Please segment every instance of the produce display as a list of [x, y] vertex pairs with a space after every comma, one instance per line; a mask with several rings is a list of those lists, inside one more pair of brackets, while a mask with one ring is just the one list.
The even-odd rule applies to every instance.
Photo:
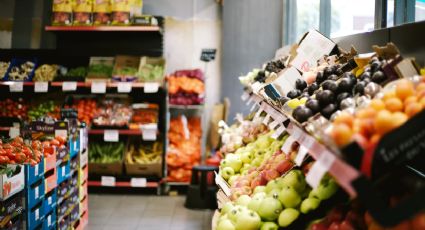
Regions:
[[87, 68], [82, 66], [79, 67], [71, 68], [66, 72], [65, 77], [85, 77], [87, 74]]
[[169, 93], [169, 100], [170, 104], [183, 105], [196, 105], [204, 103], [204, 96], [205, 86], [203, 80], [203, 73], [198, 69], [193, 70], [189, 70], [177, 71], [172, 75], [167, 77]]
[[102, 143], [92, 142], [94, 143], [90, 143], [89, 153], [89, 162], [92, 163], [109, 163], [122, 162], [124, 149], [125, 148], [124, 143], [120, 142], [121, 143]]
[[10, 62], [0, 62], [0, 79], [2, 79], [3, 80], [6, 76], [6, 74], [10, 65]]
[[50, 100], [41, 103], [37, 105], [31, 107], [28, 111], [28, 117], [30, 121], [40, 119], [38, 118], [47, 117], [45, 116], [50, 117], [55, 119], [59, 119], [60, 117], [60, 106], [56, 105], [54, 101]]
[[156, 104], [150, 104], [143, 103], [139, 104], [133, 104], [132, 107], [132, 112], [133, 110], [130, 127], [132, 129], [136, 129], [140, 127], [140, 125], [146, 124], [157, 123], [158, 121], [158, 113], [159, 115], [158, 109], [158, 105]]
[[163, 78], [165, 70], [163, 65], [160, 65], [146, 64], [140, 69], [139, 69], [136, 75], [138, 77], [139, 81], [146, 82], [159, 81]]
[[53, 79], [57, 76], [58, 72], [59, 66], [55, 65], [49, 65], [45, 64], [38, 67], [35, 72], [35, 77], [34, 75], [33, 81], [53, 81]]
[[111, 100], [104, 100], [102, 105], [99, 106], [98, 113], [96, 113], [93, 119], [93, 124], [98, 127], [110, 126], [119, 127], [124, 127], [128, 126], [132, 113], [131, 107], [120, 102]]
[[40, 141], [36, 140], [31, 141], [31, 144], [29, 145], [24, 142], [23, 138], [18, 136], [10, 140], [0, 140], [0, 166], [6, 166], [6, 164], [26, 164], [35, 165], [39, 163], [43, 156], [42, 149], [42, 145]]
[[106, 25], [110, 24], [110, 1], [108, 0], [96, 0], [98, 1], [93, 1], [93, 24], [96, 25]]
[[127, 151], [125, 159], [125, 162], [129, 164], [148, 164], [159, 163], [161, 162], [163, 149], [162, 148], [162, 142], [155, 142], [151, 144], [145, 143], [141, 144], [137, 144], [131, 143]]
[[167, 181], [180, 182], [188, 182], [190, 179], [192, 166], [198, 165], [201, 158], [201, 136], [202, 138], [201, 119], [198, 117], [192, 117], [187, 119], [183, 116], [170, 119], [170, 127], [168, 134], [169, 145], [167, 149], [167, 160], [168, 174]]
[[34, 62], [29, 61], [25, 61], [21, 63], [19, 61], [15, 61], [15, 63], [12, 62], [12, 67], [11, 67], [9, 72], [8, 73], [8, 77], [7, 79], [11, 81], [27, 81], [31, 80], [31, 78], [34, 72], [34, 70], [36, 66]]
[[56, 136], [56, 137], [46, 140], [42, 141], [42, 145], [44, 157], [47, 157], [55, 153], [56, 153], [56, 149], [63, 148], [65, 145], [66, 144], [64, 139], [60, 136]]
[[[72, 106], [70, 106], [78, 111], [78, 117], [79, 121], [84, 121], [89, 127], [96, 113], [98, 112], [97, 103], [95, 99], [87, 98], [89, 99], [82, 98], [77, 100], [76, 100]], [[69, 108], [69, 106], [65, 106], [65, 108]]]
[[0, 102], [0, 117], [14, 117], [20, 119], [25, 119], [27, 116], [28, 106], [22, 98], [18, 98], [18, 100], [16, 101], [9, 98], [8, 99], [2, 100]]
[[73, 25], [91, 25], [92, 23], [92, 9], [93, 1], [89, 0], [78, 0], [73, 3]]

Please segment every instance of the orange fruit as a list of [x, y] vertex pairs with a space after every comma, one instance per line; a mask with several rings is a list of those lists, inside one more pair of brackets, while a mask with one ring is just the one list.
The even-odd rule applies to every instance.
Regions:
[[420, 98], [419, 102], [424, 108], [425, 106], [425, 97], [421, 99]]
[[403, 79], [398, 82], [396, 86], [396, 96], [402, 100], [412, 95], [414, 95], [415, 91], [413, 83], [408, 80]]
[[405, 113], [401, 112], [396, 112], [392, 114], [393, 126], [395, 128], [400, 126], [405, 123], [408, 119], [408, 117]]
[[334, 121], [334, 124], [345, 124], [349, 126], [351, 128], [353, 127], [354, 119], [354, 117], [350, 114], [347, 112], [341, 112], [341, 114], [336, 117]]
[[385, 105], [386, 109], [392, 112], [401, 111], [403, 110], [403, 103], [400, 99], [396, 98], [390, 98], [385, 101]]
[[425, 82], [423, 82], [419, 83], [416, 87], [416, 91], [418, 92], [419, 91], [425, 90]]
[[359, 120], [359, 126], [358, 130], [359, 131], [355, 130], [356, 132], [354, 133], [359, 133], [366, 137], [366, 138], [373, 134], [374, 132], [374, 119], [370, 118], [366, 118], [368, 119], [363, 119]]
[[411, 117], [420, 112], [421, 110], [422, 112], [422, 104], [418, 102], [412, 102], [408, 104], [405, 107], [404, 112], [405, 112], [407, 116]]
[[376, 116], [377, 112], [375, 109], [368, 107], [366, 108], [365, 108], [357, 112], [356, 115], [357, 118], [372, 118]]
[[388, 132], [393, 129], [393, 117], [391, 113], [389, 111], [385, 110], [382, 110], [378, 112], [378, 113], [375, 120], [374, 127], [375, 131], [379, 134], [384, 134]]
[[376, 110], [380, 110], [385, 109], [385, 104], [382, 100], [378, 99], [374, 99], [370, 102], [370, 106], [374, 109]]
[[346, 124], [342, 123], [340, 124], [336, 124], [333, 128], [332, 132], [332, 136], [336, 145], [340, 147], [344, 146], [351, 142], [353, 132], [349, 126]]
[[415, 102], [419, 101], [417, 100], [419, 99], [415, 96], [410, 96], [404, 100], [404, 104], [405, 106], [410, 103]]
[[390, 98], [392, 98], [396, 97], [396, 95], [395, 91], [391, 91], [386, 93], [385, 93], [382, 99], [385, 101]]

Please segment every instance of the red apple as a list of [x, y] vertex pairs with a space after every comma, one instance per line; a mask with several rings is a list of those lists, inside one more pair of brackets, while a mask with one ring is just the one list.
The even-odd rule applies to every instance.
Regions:
[[362, 218], [360, 214], [352, 210], [350, 210], [346, 215], [345, 220], [351, 223], [356, 226], [363, 228], [364, 228], [366, 224], [365, 223], [364, 219]]
[[411, 226], [413, 230], [421, 230], [425, 229], [425, 213], [421, 213], [417, 215], [411, 220]]
[[260, 186], [261, 178], [262, 177], [258, 177], [254, 178], [251, 182], [250, 187], [251, 185], [251, 189], [255, 189], [255, 187]]
[[343, 220], [345, 213], [343, 209], [343, 207], [335, 207], [327, 214], [326, 219], [329, 223], [335, 222], [339, 222]]
[[287, 160], [283, 160], [285, 161], [281, 161], [276, 167], [276, 170], [281, 174], [282, 174], [286, 172], [290, 169], [291, 169], [293, 165], [292, 162], [291, 162]]
[[327, 227], [324, 223], [320, 222], [321, 223], [316, 223], [312, 225], [311, 226], [310, 230], [328, 230], [328, 225]]
[[267, 170], [265, 176], [266, 180], [269, 181], [274, 179], [280, 176], [280, 174], [277, 170], [273, 169], [269, 169], [271, 170]]
[[342, 223], [338, 222], [331, 222], [333, 223], [329, 226], [328, 230], [340, 230], [340, 224]]
[[345, 220], [342, 222], [341, 223], [339, 229], [342, 230], [355, 230], [355, 229], [351, 223], [349, 221]]
[[410, 222], [408, 221], [403, 221], [403, 222], [393, 227], [389, 228], [389, 230], [410, 230], [412, 229], [410, 225]]

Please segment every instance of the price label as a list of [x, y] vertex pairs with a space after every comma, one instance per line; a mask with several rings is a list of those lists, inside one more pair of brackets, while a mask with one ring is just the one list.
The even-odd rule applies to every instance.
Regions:
[[39, 196], [39, 186], [34, 188], [35, 199], [37, 199]]
[[270, 116], [271, 117], [268, 113], [263, 121], [263, 124], [265, 125], [269, 125], [268, 124], [270, 120]]
[[62, 166], [61, 171], [62, 178], [63, 177], [65, 177], [65, 166]]
[[335, 157], [332, 153], [328, 152], [322, 152], [322, 153], [319, 158], [313, 165], [310, 170], [306, 178], [307, 183], [312, 187], [315, 188], [319, 185], [321, 180], [325, 174], [330, 168], [334, 162], [336, 158]]
[[309, 150], [302, 145], [300, 145], [298, 153], [294, 161], [297, 166], [301, 166], [303, 161], [304, 161], [306, 154], [307, 156], [308, 151]]
[[151, 123], [153, 124], [149, 124], [141, 125], [140, 127], [142, 134], [142, 139], [146, 141], [155, 141], [157, 138], [157, 132], [158, 128], [156, 123]]
[[65, 139], [67, 138], [67, 130], [63, 129], [57, 129], [59, 130], [55, 130], [55, 136], [59, 136]]
[[52, 225], [51, 224], [51, 215], [49, 215], [48, 218], [47, 222], [48, 220], [48, 226]]
[[119, 140], [119, 134], [118, 130], [104, 130], [104, 141], [107, 142], [118, 142]]
[[277, 120], [275, 120], [269, 124], [269, 129], [273, 130], [279, 125], [279, 121]]
[[283, 133], [286, 129], [283, 124], [271, 135], [271, 138], [276, 139]]
[[144, 83], [144, 93], [154, 93], [158, 92], [159, 86], [160, 85], [156, 82], [148, 82]]
[[9, 134], [10, 138], [14, 138], [20, 135], [20, 131], [19, 127], [10, 127], [9, 132]]
[[42, 93], [44, 92], [48, 92], [48, 82], [35, 82], [34, 87], [34, 92]]
[[62, 85], [62, 91], [76, 91], [77, 89], [77, 82], [73, 82], [67, 81], [69, 82], [63, 82]]
[[34, 169], [36, 177], [39, 173], [39, 164], [38, 164], [34, 166], [35, 168]]
[[230, 188], [229, 187], [225, 180], [220, 176], [222, 175], [220, 175], [215, 172], [215, 180], [216, 184], [220, 187], [225, 194], [225, 195], [229, 197], [231, 194]]
[[314, 138], [306, 135], [307, 136], [304, 136], [302, 143], [302, 145], [309, 149], [311, 149], [316, 141]]
[[249, 93], [245, 92], [244, 92], [241, 97], [242, 101], [246, 101], [249, 97]]
[[131, 183], [131, 187], [145, 187], [147, 186], [147, 182], [146, 178], [131, 178], [130, 185]]
[[10, 90], [10, 92], [23, 92], [23, 82], [10, 82], [9, 88]]
[[36, 209], [35, 212], [35, 220], [38, 220], [39, 218], [39, 209]]
[[281, 149], [285, 154], [289, 154], [290, 153], [292, 149], [292, 145], [295, 140], [291, 134], [286, 140]]
[[106, 93], [106, 82], [99, 81], [95, 81], [91, 83], [91, 92], [94, 93], [95, 93], [99, 94]]
[[52, 203], [52, 196], [49, 196], [48, 199], [48, 204], [51, 205]]
[[130, 93], [132, 89], [132, 83], [130, 82], [119, 82], [117, 85], [117, 89], [118, 93]]
[[101, 185], [103, 186], [107, 186], [111, 187], [115, 186], [115, 177], [111, 176], [102, 176], [101, 179]]

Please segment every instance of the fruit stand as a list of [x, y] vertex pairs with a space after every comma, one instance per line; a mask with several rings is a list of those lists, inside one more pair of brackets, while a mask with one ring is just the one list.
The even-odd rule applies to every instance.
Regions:
[[[424, 186], [423, 169], [424, 156], [422, 147], [423, 135], [418, 127], [423, 127], [423, 93], [425, 81], [413, 59], [403, 58], [395, 45], [390, 43], [383, 47], [372, 46], [373, 53], [359, 54], [353, 48], [351, 52], [340, 50], [334, 42], [315, 31], [311, 31], [298, 43], [296, 52], [276, 57], [262, 68], [256, 69], [239, 78], [245, 89], [242, 99], [247, 106], [251, 106], [251, 114], [246, 117], [239, 116], [236, 123], [231, 125], [221, 124], [222, 147], [220, 151], [223, 156], [216, 182], [220, 189], [217, 195], [219, 211], [213, 217], [213, 229], [382, 229], [389, 227], [408, 229], [424, 229]], [[402, 65], [411, 67], [412, 72], [403, 72]], [[308, 56], [303, 49], [311, 49]], [[319, 43], [324, 46], [314, 48]]]

